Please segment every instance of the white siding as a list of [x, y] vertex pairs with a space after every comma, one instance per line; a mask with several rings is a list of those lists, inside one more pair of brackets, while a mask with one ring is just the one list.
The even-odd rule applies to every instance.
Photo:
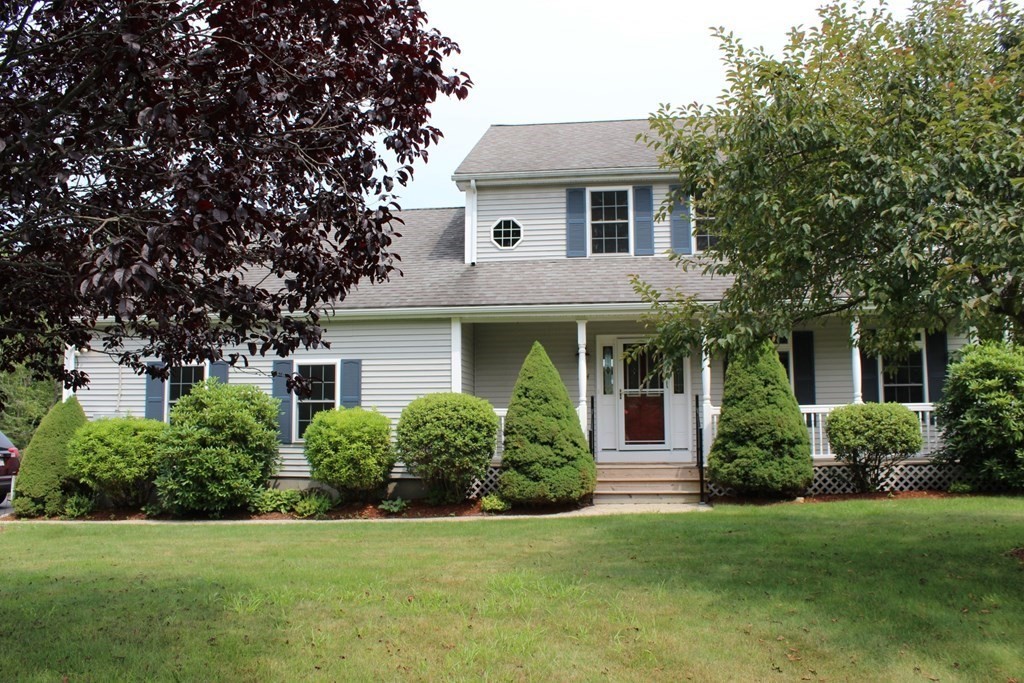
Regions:
[[[566, 258], [566, 186], [525, 186], [510, 188], [482, 188], [478, 190], [477, 207], [477, 260], [481, 262], [497, 260], [556, 259]], [[523, 229], [522, 241], [513, 249], [499, 249], [491, 239], [492, 228], [501, 219], [515, 219]], [[655, 223], [655, 254], [662, 254], [670, 248], [670, 228], [668, 220]], [[668, 184], [654, 184], [654, 206], [656, 215], [668, 191]], [[592, 190], [601, 186], [593, 185]]]
[[535, 341], [540, 342], [558, 370], [574, 404], [578, 401], [576, 326], [574, 322], [549, 323], [481, 324], [475, 327], [475, 394], [486, 399], [499, 409], [506, 409], [521, 366]]
[[[447, 319], [416, 321], [376, 321], [328, 322], [324, 340], [331, 342], [331, 348], [296, 352], [292, 359], [300, 363], [305, 358], [362, 360], [362, 406], [379, 410], [395, 423], [409, 401], [424, 394], [451, 391], [451, 322]], [[145, 410], [145, 379], [119, 367], [105, 355], [92, 352], [80, 356], [79, 366], [91, 375], [91, 387], [77, 393], [89, 418], [132, 414], [142, 416]], [[253, 384], [271, 393], [273, 357], [249, 359], [249, 366], [230, 369], [229, 384]], [[281, 447], [283, 459], [280, 476], [308, 476], [308, 468], [300, 444], [288, 444]]]
[[117, 365], [108, 355], [95, 351], [89, 351], [78, 355], [77, 367], [89, 375], [90, 381], [88, 387], [77, 391], [76, 395], [89, 419], [130, 415], [140, 417], [145, 416], [145, 403], [146, 379], [135, 374], [130, 369]]

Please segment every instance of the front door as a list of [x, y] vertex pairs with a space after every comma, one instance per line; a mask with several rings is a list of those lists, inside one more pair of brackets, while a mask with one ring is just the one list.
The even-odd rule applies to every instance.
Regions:
[[646, 449], [662, 449], [666, 447], [668, 435], [667, 414], [667, 398], [664, 378], [655, 371], [654, 362], [649, 351], [641, 351], [635, 359], [630, 360], [627, 355], [635, 351], [639, 343], [620, 342], [619, 356], [622, 367], [618, 397], [618, 413], [621, 421], [620, 438], [620, 447], [625, 450]]

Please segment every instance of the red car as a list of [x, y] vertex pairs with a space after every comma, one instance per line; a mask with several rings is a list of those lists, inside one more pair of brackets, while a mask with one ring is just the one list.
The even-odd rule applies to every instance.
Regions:
[[11, 493], [14, 476], [18, 473], [20, 466], [20, 455], [18, 450], [10, 440], [0, 431], [0, 504]]

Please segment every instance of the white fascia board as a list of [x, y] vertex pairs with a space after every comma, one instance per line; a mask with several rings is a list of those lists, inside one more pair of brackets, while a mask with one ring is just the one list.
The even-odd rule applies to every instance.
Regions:
[[475, 180], [478, 186], [492, 187], [497, 186], [532, 184], [585, 184], [589, 182], [631, 182], [639, 179], [672, 181], [678, 178], [678, 174], [658, 167], [642, 168], [573, 169], [541, 171], [480, 173], [464, 174], [453, 174], [452, 178], [463, 192], [470, 182]]
[[338, 310], [324, 316], [325, 321], [337, 319], [383, 319], [441, 318], [459, 317], [464, 322], [470, 321], [477, 322], [495, 320], [544, 319], [560, 320], [565, 319], [631, 319], [650, 310], [650, 304], [637, 303], [580, 304], [497, 305], [489, 306], [432, 307]]

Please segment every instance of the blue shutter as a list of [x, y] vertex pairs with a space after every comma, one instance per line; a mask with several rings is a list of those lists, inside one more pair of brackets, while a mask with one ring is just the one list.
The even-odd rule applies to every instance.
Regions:
[[[679, 202], [677, 201], [673, 204], [670, 219], [671, 243], [672, 251], [678, 254], [692, 254], [692, 229], [690, 217], [690, 206], [688, 201]], [[678, 192], [680, 186], [674, 185], [669, 188], [671, 193]]]
[[280, 399], [280, 405], [278, 413], [278, 420], [279, 442], [292, 443], [293, 405], [292, 397], [287, 388], [287, 375], [291, 375], [294, 371], [294, 363], [290, 360], [277, 360], [273, 362], [272, 397]]
[[586, 190], [581, 188], [566, 189], [566, 257], [571, 258], [587, 257], [586, 236], [587, 232], [586, 209]]
[[361, 405], [361, 360], [341, 360], [341, 366], [340, 389], [341, 401], [341, 405], [346, 408], [357, 407]]
[[634, 232], [634, 256], [654, 255], [654, 225], [653, 188], [649, 186], [635, 186], [633, 190]]
[[[145, 418], [164, 421], [165, 417], [165, 385], [162, 379], [150, 375], [146, 375]], [[161, 367], [162, 363], [148, 363], [147, 365], [151, 367]]]
[[228, 384], [229, 366], [229, 362], [221, 360], [221, 361], [212, 362], [210, 365], [210, 377], [218, 379], [221, 384]]
[[926, 346], [927, 370], [929, 393], [925, 400], [935, 403], [940, 400], [944, 393], [944, 386], [948, 361], [947, 336], [945, 331], [926, 334]]
[[873, 356], [869, 356], [862, 350], [860, 350], [862, 375], [861, 380], [862, 398], [864, 402], [880, 402], [879, 372], [878, 359]]
[[794, 391], [797, 401], [801, 405], [814, 405], [816, 401], [813, 331], [799, 331], [792, 333], [792, 344], [794, 383]]

